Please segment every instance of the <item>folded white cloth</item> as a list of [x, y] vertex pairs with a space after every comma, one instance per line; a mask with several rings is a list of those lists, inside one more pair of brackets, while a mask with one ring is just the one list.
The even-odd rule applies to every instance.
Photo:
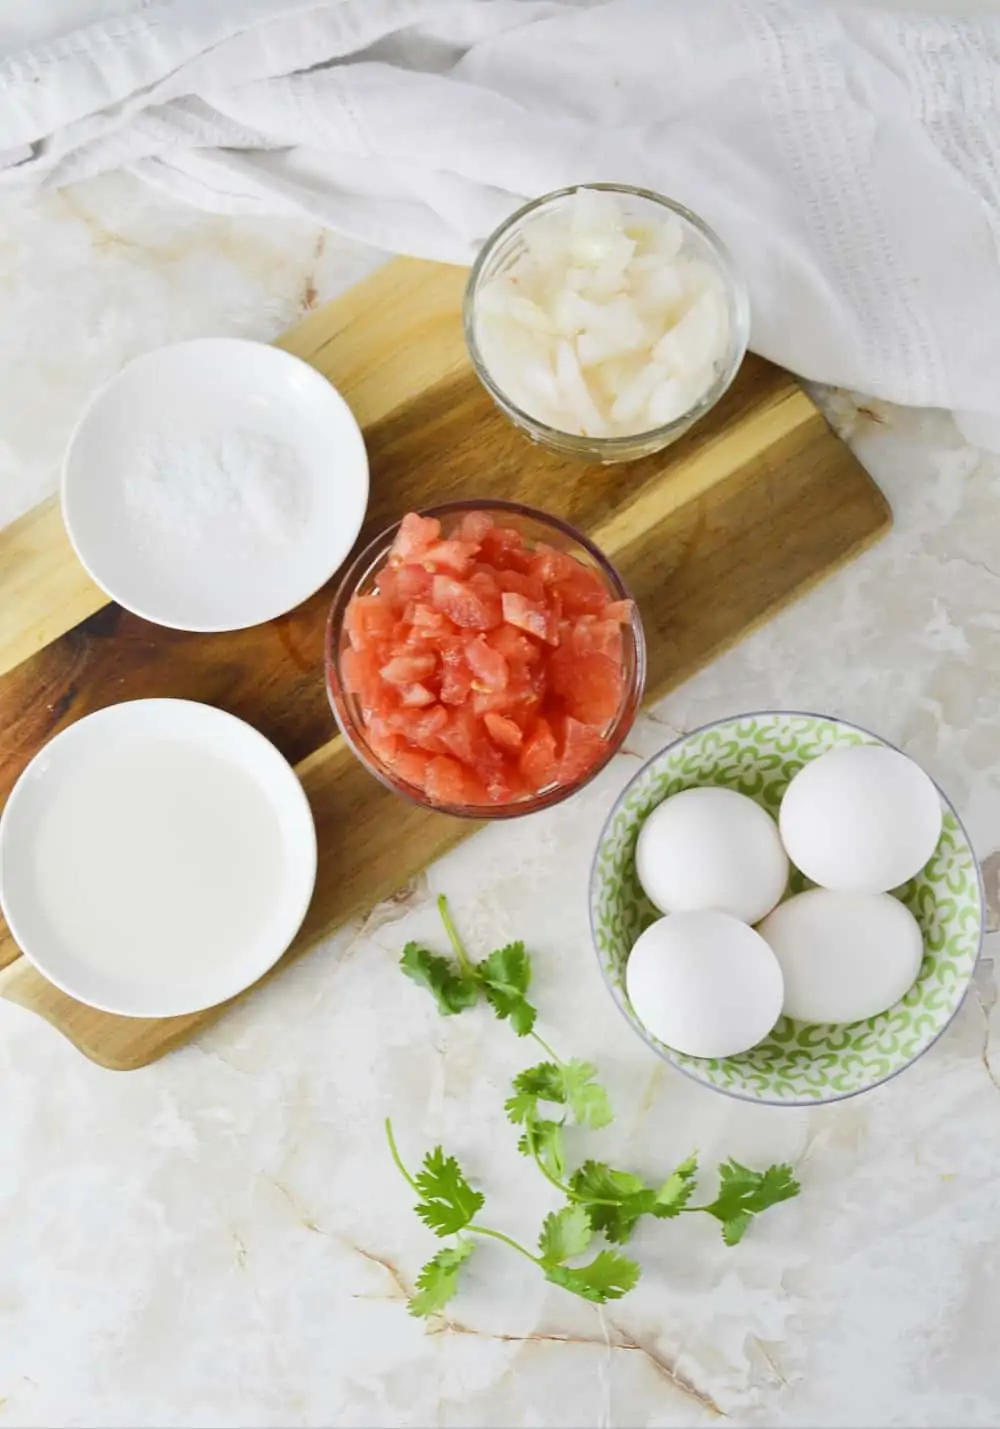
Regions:
[[956, 408], [969, 436], [1000, 449], [1000, 16], [942, 18], [796, 0], [327, 0], [156, 0], [0, 59], [0, 185], [56, 186], [109, 169], [126, 169], [196, 205], [231, 212], [299, 212], [384, 249], [465, 262], [488, 231], [524, 198], [577, 181], [634, 182], [662, 191], [704, 215], [729, 244], [750, 285], [755, 349], [804, 376], [900, 402]]

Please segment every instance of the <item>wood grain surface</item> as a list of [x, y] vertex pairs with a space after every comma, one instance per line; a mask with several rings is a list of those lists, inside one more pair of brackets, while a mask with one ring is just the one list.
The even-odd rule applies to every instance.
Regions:
[[[399, 259], [286, 334], [280, 345], [309, 361], [341, 388], [366, 431], [373, 490], [363, 538], [412, 507], [459, 497], [490, 495], [522, 500], [560, 515], [587, 531], [617, 564], [641, 606], [649, 654], [647, 700], [656, 699], [887, 530], [890, 517], [884, 498], [794, 381], [779, 369], [751, 356], [722, 404], [672, 449], [628, 466], [593, 467], [534, 447], [493, 407], [467, 366], [459, 321], [463, 271]], [[207, 701], [252, 721], [296, 764], [316, 817], [321, 857], [316, 893], [301, 933], [283, 962], [389, 895], [476, 826], [416, 809], [390, 794], [358, 765], [335, 732], [322, 681], [322, 633], [332, 592], [327, 588], [289, 616], [250, 631], [208, 636], [165, 630], [111, 605], [76, 565], [51, 502], [0, 534], [0, 804], [30, 757], [56, 732], [88, 712], [123, 699], [165, 694]], [[92, 1059], [119, 1070], [143, 1066], [189, 1037], [223, 1010], [164, 1020], [127, 1019], [93, 1011], [50, 986], [19, 953], [0, 920], [0, 994], [46, 1017]]]

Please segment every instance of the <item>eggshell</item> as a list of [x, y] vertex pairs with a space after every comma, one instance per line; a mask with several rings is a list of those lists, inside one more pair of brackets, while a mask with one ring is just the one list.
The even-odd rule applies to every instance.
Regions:
[[674, 1050], [694, 1057], [723, 1057], [747, 1050], [767, 1036], [781, 1013], [783, 984], [780, 967], [768, 944], [752, 928], [727, 913], [705, 910], [675, 913], [652, 924], [637, 940], [626, 967], [626, 989], [635, 1014], [648, 1031]]
[[875, 745], [859, 745], [832, 750], [804, 767], [791, 781], [781, 805], [778, 824], [790, 860], [812, 881], [831, 890], [877, 893], [896, 888], [915, 876], [931, 858], [942, 830], [941, 798], [931, 779], [916, 763], [894, 749]]
[[641, 885], [652, 903], [663, 913], [713, 908], [755, 924], [779, 902], [787, 884], [789, 865], [775, 822], [766, 811], [748, 797], [725, 788], [705, 787], [685, 790], [665, 800], [644, 820], [636, 846], [636, 871]]
[[778, 907], [761, 923], [758, 931], [774, 952], [784, 977], [784, 1014], [808, 1022], [845, 1023], [863, 1020], [884, 1011], [903, 998], [918, 976], [924, 950], [921, 930], [909, 910], [897, 899], [885, 893], [869, 894], [815, 889], [799, 894]]

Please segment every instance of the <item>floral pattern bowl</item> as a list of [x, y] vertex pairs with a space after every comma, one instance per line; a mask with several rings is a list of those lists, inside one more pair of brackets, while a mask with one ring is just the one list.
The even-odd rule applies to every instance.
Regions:
[[[709, 725], [682, 738], [652, 758], [627, 785], [605, 822], [593, 863], [590, 888], [591, 928], [600, 966], [611, 995], [631, 1026], [655, 1052], [693, 1080], [737, 1098], [771, 1105], [800, 1106], [837, 1101], [873, 1088], [908, 1067], [938, 1039], [960, 1008], [979, 956], [984, 926], [983, 888], [974, 851], [956, 812], [942, 793], [943, 833], [928, 867], [896, 893], [915, 916], [924, 935], [925, 954], [917, 981], [901, 1001], [880, 1015], [854, 1024], [806, 1024], [783, 1017], [764, 1041], [745, 1053], [720, 1059], [698, 1059], [678, 1053], [645, 1031], [627, 1000], [624, 975], [628, 955], [640, 933], [659, 916], [637, 882], [634, 854], [639, 828], [654, 807], [683, 788], [715, 784], [750, 796], [775, 816], [788, 782], [804, 765], [837, 746], [886, 743], [843, 720], [803, 713], [772, 712], [740, 715]], [[801, 874], [793, 870], [789, 894], [810, 886]]]

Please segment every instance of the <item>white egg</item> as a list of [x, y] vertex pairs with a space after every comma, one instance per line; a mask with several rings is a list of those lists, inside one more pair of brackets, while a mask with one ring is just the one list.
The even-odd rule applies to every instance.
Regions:
[[874, 1016], [899, 1002], [917, 978], [923, 956], [923, 939], [917, 922], [902, 902], [886, 893], [872, 894], [814, 889], [797, 895], [775, 909], [760, 925], [758, 931], [773, 950], [784, 975], [784, 1014], [807, 1022], [848, 1023]]
[[831, 890], [877, 893], [896, 888], [917, 874], [930, 860], [942, 831], [941, 801], [932, 780], [916, 763], [897, 751], [880, 745], [857, 745], [833, 750], [805, 766], [791, 781], [780, 807], [779, 824], [785, 847], [793, 863], [814, 882]]
[[670, 797], [653, 810], [642, 825], [636, 848], [636, 870], [639, 881], [651, 901], [662, 913], [715, 908], [754, 924], [778, 903], [787, 885], [789, 866], [776, 824], [769, 814], [749, 797], [724, 788], [704, 787], [686, 790]]
[[648, 1031], [674, 1050], [694, 1057], [723, 1057], [745, 1051], [765, 1038], [780, 1016], [783, 996], [782, 970], [768, 945], [752, 928], [727, 913], [707, 910], [671, 914], [650, 926], [635, 943], [626, 966], [626, 989], [635, 1014]]

